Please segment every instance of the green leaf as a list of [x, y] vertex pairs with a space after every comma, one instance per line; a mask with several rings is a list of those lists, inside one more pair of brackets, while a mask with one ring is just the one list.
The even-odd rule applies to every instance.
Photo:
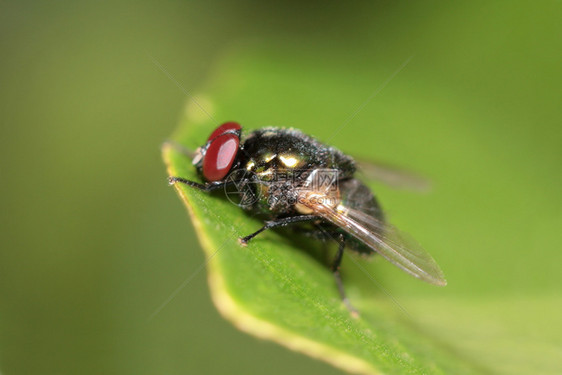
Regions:
[[[422, 171], [435, 178], [438, 187], [432, 195], [420, 196], [374, 186], [384, 207], [392, 208], [394, 221], [421, 240], [442, 266], [449, 281], [448, 288], [436, 288], [409, 277], [378, 257], [370, 262], [347, 254], [344, 259], [343, 278], [351, 302], [361, 313], [358, 319], [353, 318], [341, 301], [325, 259], [333, 253], [320, 244], [282, 232], [269, 231], [257, 237], [246, 248], [239, 245], [237, 238], [256, 231], [262, 224], [217, 193], [207, 194], [176, 183], [176, 189], [188, 209], [207, 258], [208, 275], [213, 301], [222, 315], [243, 331], [322, 360], [349, 372], [365, 374], [410, 374], [537, 373], [557, 373], [560, 369], [560, 330], [558, 314], [562, 303], [553, 289], [527, 295], [503, 292], [522, 268], [515, 258], [492, 250], [502, 240], [513, 244], [509, 251], [525, 250], [512, 241], [504, 226], [510, 223], [494, 212], [488, 213], [490, 220], [481, 223], [481, 205], [491, 198], [506, 212], [511, 211], [510, 199], [518, 199], [518, 190], [503, 189], [500, 199], [494, 187], [478, 185], [493, 178], [501, 185], [510, 180], [514, 171], [511, 163], [491, 164], [485, 151], [475, 155], [470, 150], [481, 131], [494, 132], [493, 125], [464, 115], [479, 104], [443, 96], [437, 83], [419, 88], [410, 86], [407, 72], [400, 73], [386, 89], [348, 124], [347, 119], [405, 59], [390, 58], [376, 66], [344, 73], [336, 69], [343, 63], [332, 58], [319, 68], [313, 64], [320, 57], [299, 51], [298, 63], [282, 54], [262, 48], [245, 50], [241, 55], [225, 57], [205, 92], [188, 102], [180, 127], [171, 139], [192, 149], [203, 143], [218, 124], [230, 120], [240, 121], [245, 131], [268, 125], [296, 127], [352, 154], [374, 158], [381, 158]], [[175, 148], [165, 147], [163, 152], [169, 175], [199, 180], [189, 159]], [[530, 324], [527, 318], [535, 319], [541, 315], [553, 324]], [[451, 142], [432, 143], [435, 133]], [[486, 238], [485, 242], [475, 247], [472, 238]], [[498, 266], [512, 271], [513, 275], [497, 272]], [[470, 180], [459, 178], [458, 165], [463, 165], [463, 176]], [[529, 142], [529, 135], [521, 134], [520, 143]], [[522, 187], [535, 181], [520, 181]], [[537, 268], [536, 278], [544, 277]]]
[[[188, 208], [208, 260], [209, 281], [214, 302], [221, 313], [239, 328], [258, 337], [275, 341], [290, 348], [324, 360], [347, 371], [366, 374], [381, 373], [472, 373], [471, 368], [446, 349], [435, 343], [426, 335], [403, 321], [405, 317], [385, 300], [375, 304], [361, 300], [352, 283], [347, 284], [353, 302], [362, 313], [359, 319], [353, 318], [341, 302], [332, 276], [327, 267], [305, 251], [298, 244], [273, 232], [258, 237], [246, 247], [241, 247], [236, 239], [259, 228], [260, 222], [249, 217], [227, 200], [196, 191], [177, 184], [177, 190]], [[194, 180], [198, 180], [185, 156], [168, 147], [163, 152], [171, 176], [181, 176]]]

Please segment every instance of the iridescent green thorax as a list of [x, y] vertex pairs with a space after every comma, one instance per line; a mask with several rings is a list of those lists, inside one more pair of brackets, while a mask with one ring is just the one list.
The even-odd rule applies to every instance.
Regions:
[[249, 133], [243, 140], [237, 157], [239, 168], [252, 175], [255, 180], [251, 188], [255, 189], [259, 200], [247, 209], [270, 215], [275, 215], [281, 212], [290, 212], [293, 208], [289, 203], [295, 192], [295, 188], [302, 185], [312, 170], [319, 169], [327, 169], [336, 171], [339, 180], [344, 180], [352, 177], [355, 171], [355, 165], [353, 159], [335, 148], [328, 146], [309, 136], [295, 129], [287, 129], [267, 127]]
[[355, 171], [355, 165], [353, 159], [335, 148], [326, 145], [296, 129], [287, 129], [267, 127], [252, 132], [244, 139], [242, 145], [243, 149], [239, 153], [242, 167], [259, 175], [264, 180], [269, 180], [272, 172], [286, 172], [292, 174], [302, 170], [308, 170], [318, 168], [335, 169], [341, 171], [341, 178], [351, 177]]

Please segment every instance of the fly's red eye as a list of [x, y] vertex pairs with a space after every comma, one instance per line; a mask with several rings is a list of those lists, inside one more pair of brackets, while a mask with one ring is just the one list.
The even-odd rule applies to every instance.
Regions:
[[210, 141], [215, 138], [225, 133], [230, 131], [231, 132], [239, 131], [241, 128], [240, 124], [236, 122], [226, 122], [221, 125], [213, 131], [213, 132], [209, 137], [207, 141]]
[[233, 163], [237, 153], [240, 141], [240, 140], [237, 134], [227, 133], [216, 137], [210, 144], [207, 149], [203, 161], [203, 176], [209, 181], [220, 181], [227, 175]]

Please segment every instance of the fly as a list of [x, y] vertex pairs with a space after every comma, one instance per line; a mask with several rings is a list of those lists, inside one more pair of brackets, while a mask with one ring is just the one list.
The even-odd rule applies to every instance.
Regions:
[[200, 183], [175, 176], [169, 178], [170, 184], [179, 183], [208, 192], [220, 189], [233, 190], [241, 195], [239, 204], [243, 209], [263, 217], [264, 225], [257, 231], [239, 239], [243, 246], [260, 233], [273, 228], [289, 226], [302, 226], [307, 222], [313, 225], [305, 229], [311, 235], [323, 240], [332, 239], [338, 242], [338, 250], [331, 266], [342, 300], [350, 310], [354, 312], [345, 294], [340, 273], [340, 267], [345, 248], [367, 256], [377, 253], [407, 273], [428, 283], [440, 286], [447, 285], [443, 273], [430, 254], [386, 221], [382, 210], [376, 198], [366, 185], [354, 177], [357, 169], [354, 159], [335, 148], [324, 144], [296, 129], [269, 127], [254, 130], [242, 138], [242, 127], [237, 122], [227, 122], [215, 129], [204, 144], [195, 151], [192, 162], [204, 182]]

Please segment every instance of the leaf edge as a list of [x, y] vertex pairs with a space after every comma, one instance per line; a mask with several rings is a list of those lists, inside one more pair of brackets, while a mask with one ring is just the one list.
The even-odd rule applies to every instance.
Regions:
[[[229, 321], [238, 329], [257, 338], [272, 341], [296, 352], [302, 353], [316, 359], [321, 360], [335, 367], [348, 372], [363, 375], [381, 375], [385, 374], [367, 361], [343, 352], [335, 348], [304, 337], [294, 332], [273, 324], [254, 315], [235, 299], [231, 297], [217, 262], [208, 262], [207, 267], [209, 288], [211, 292], [211, 299], [222, 317]], [[174, 188], [187, 209], [199, 241], [207, 257], [212, 256], [207, 249], [213, 249], [216, 245], [206, 233], [201, 222], [196, 216], [183, 187], [176, 184]], [[177, 176], [170, 156], [171, 148], [164, 146], [162, 150], [162, 156], [169, 176]]]

